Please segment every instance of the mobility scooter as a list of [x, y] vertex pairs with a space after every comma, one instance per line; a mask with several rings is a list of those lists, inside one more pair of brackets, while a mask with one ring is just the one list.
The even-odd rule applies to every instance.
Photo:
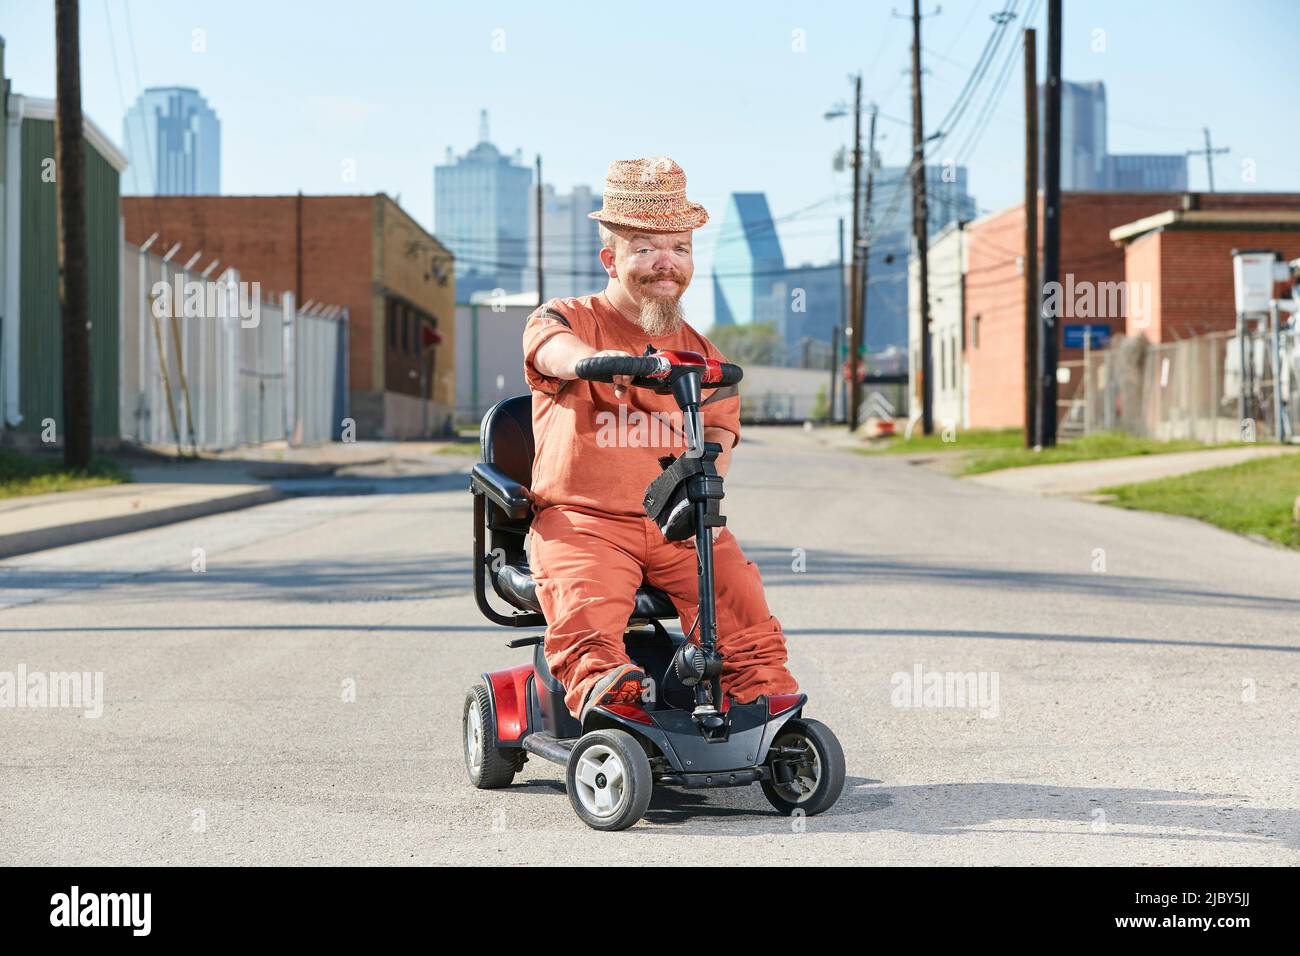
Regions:
[[[667, 593], [642, 584], [623, 638], [630, 658], [648, 675], [641, 701], [591, 707], [582, 724], [565, 708], [564, 689], [547, 668], [541, 633], [515, 638], [508, 647], [532, 647], [532, 662], [488, 674], [468, 691], [462, 712], [465, 756], [470, 781], [481, 790], [508, 786], [531, 754], [565, 767], [569, 799], [580, 820], [597, 830], [625, 830], [644, 816], [654, 785], [696, 788], [741, 786], [758, 782], [769, 802], [781, 813], [813, 815], [830, 808], [839, 797], [845, 780], [844, 754], [834, 734], [823, 723], [803, 717], [806, 694], [771, 695], [743, 705], [722, 695], [714, 602], [712, 528], [726, 523], [719, 511], [723, 481], [714, 464], [722, 446], [702, 440], [701, 391], [739, 383], [743, 370], [689, 351], [648, 350], [645, 356], [596, 356], [578, 362], [578, 378], [609, 384], [615, 375], [632, 375], [632, 386], [673, 395], [682, 411], [685, 450], [647, 489], [645, 509], [671, 540], [695, 539], [699, 584], [695, 641], [667, 630], [662, 622], [678, 615]], [[534, 453], [530, 394], [503, 399], [486, 413], [480, 429], [482, 461], [473, 468], [470, 485], [474, 501], [474, 587], [479, 610], [494, 623], [517, 628], [546, 627], [523, 546], [532, 515], [528, 490]], [[490, 606], [487, 582], [512, 611], [504, 614]]]

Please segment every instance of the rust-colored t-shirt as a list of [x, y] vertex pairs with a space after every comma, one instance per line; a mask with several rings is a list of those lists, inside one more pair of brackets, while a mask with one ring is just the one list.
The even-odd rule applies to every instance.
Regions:
[[[574, 505], [610, 514], [644, 515], [643, 500], [647, 486], [662, 470], [658, 457], [681, 454], [686, 448], [681, 413], [672, 395], [660, 395], [646, 388], [630, 387], [623, 401], [615, 401], [612, 384], [560, 379], [541, 375], [532, 363], [539, 347], [554, 335], [571, 333], [595, 350], [616, 349], [640, 356], [647, 348], [691, 350], [723, 362], [727, 360], [707, 338], [686, 323], [676, 334], [652, 339], [639, 325], [623, 316], [602, 293], [547, 301], [528, 318], [523, 335], [524, 372], [532, 391], [533, 430], [536, 449], [531, 482], [535, 512], [555, 504]], [[704, 391], [701, 412], [704, 427], [724, 428], [740, 439], [740, 397], [735, 385]]]

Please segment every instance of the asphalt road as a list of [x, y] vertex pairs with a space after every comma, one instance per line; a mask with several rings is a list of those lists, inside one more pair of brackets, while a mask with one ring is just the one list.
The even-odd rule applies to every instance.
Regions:
[[[736, 451], [725, 506], [730, 525], [764, 575], [770, 605], [787, 630], [793, 671], [812, 697], [808, 713], [832, 725], [845, 747], [849, 780], [838, 806], [797, 826], [770, 810], [758, 789], [657, 793], [644, 822], [622, 834], [595, 834], [575, 819], [564, 794], [562, 768], [533, 759], [509, 791], [477, 792], [464, 779], [459, 723], [463, 693], [479, 674], [527, 659], [477, 613], [470, 587], [470, 498], [461, 475], [383, 474], [309, 486], [322, 494], [0, 562], [0, 673], [103, 672], [103, 716], [69, 708], [0, 707], [0, 864], [606, 863], [1137, 864], [1300, 864], [1300, 556], [1186, 520], [992, 489], [901, 462], [828, 448], [801, 431], [753, 428]], [[912, 696], [903, 682], [920, 672], [922, 687], [950, 672], [982, 675], [987, 696], [973, 707], [951, 695]]]

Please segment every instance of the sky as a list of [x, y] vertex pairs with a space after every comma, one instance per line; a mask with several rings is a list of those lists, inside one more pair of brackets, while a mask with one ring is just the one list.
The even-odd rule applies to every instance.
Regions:
[[[836, 259], [838, 218], [850, 216], [850, 174], [833, 170], [832, 157], [851, 140], [851, 118], [827, 121], [824, 112], [852, 98], [850, 74], [863, 72], [865, 101], [879, 106], [878, 149], [885, 165], [903, 165], [910, 149], [910, 25], [908, 0], [839, 2], [730, 0], [621, 5], [610, 2], [350, 2], [83, 0], [81, 34], [83, 110], [119, 144], [123, 115], [145, 86], [196, 86], [222, 122], [222, 189], [226, 194], [387, 193], [433, 230], [433, 165], [476, 144], [480, 109], [489, 110], [492, 142], [530, 164], [540, 151], [546, 180], [562, 191], [582, 183], [600, 189], [610, 159], [669, 154], [685, 168], [690, 198], [705, 205], [713, 219], [697, 235], [696, 279], [685, 300], [688, 315], [701, 329], [711, 324], [710, 249], [731, 191], [765, 191], [789, 265]], [[1232, 152], [1215, 160], [1217, 189], [1300, 190], [1300, 125], [1293, 122], [1300, 84], [1294, 66], [1294, 4], [1281, 0], [1243, 0], [1230, 6], [1210, 0], [1065, 0], [1062, 71], [1066, 80], [1106, 82], [1111, 152], [1179, 152], [1202, 147], [1202, 126]], [[923, 99], [927, 134], [934, 131], [965, 84], [994, 28], [991, 15], [1013, 1], [1018, 14], [972, 104], [930, 160], [960, 159], [969, 169], [969, 187], [982, 213], [1016, 203], [1023, 191], [1023, 71], [1018, 53], [980, 125], [1002, 64], [1025, 26], [1038, 28], [1039, 77], [1045, 72], [1045, 13], [1043, 0], [948, 0], [939, 4], [922, 4]], [[17, 93], [53, 98], [55, 87], [53, 3], [0, 0], [0, 33], [6, 40], [5, 67]], [[1205, 188], [1204, 159], [1189, 164], [1190, 188]]]

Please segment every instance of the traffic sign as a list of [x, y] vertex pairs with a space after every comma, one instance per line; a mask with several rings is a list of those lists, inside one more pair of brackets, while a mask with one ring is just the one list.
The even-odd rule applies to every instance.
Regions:
[[1083, 348], [1086, 339], [1090, 348], [1104, 348], [1108, 343], [1111, 336], [1111, 331], [1108, 325], [1100, 324], [1065, 324], [1064, 329], [1064, 348], [1077, 349]]

